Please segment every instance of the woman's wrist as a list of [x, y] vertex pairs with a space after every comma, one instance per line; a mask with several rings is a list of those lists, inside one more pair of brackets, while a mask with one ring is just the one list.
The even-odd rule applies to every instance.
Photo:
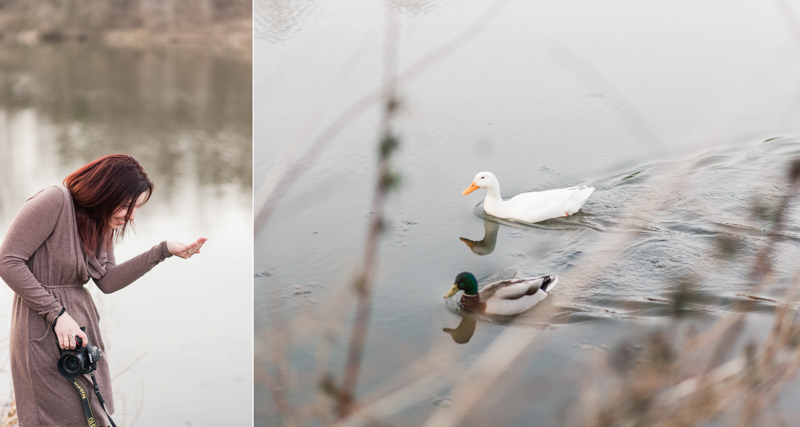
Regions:
[[52, 325], [54, 328], [58, 320], [66, 311], [66, 310], [63, 306], [62, 308], [58, 315], [56, 315], [52, 322]]
[[160, 247], [160, 254], [162, 258], [163, 259], [168, 258], [173, 256], [173, 255], [169, 249], [169, 242], [165, 240], [165, 241], [161, 242]]

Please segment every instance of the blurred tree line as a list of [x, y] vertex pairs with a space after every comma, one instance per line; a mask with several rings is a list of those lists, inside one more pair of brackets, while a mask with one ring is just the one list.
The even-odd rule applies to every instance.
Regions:
[[0, 0], [0, 38], [17, 38], [23, 33], [40, 41], [81, 40], [101, 38], [108, 32], [124, 30], [141, 30], [149, 33], [196, 33], [219, 32], [221, 27], [248, 27], [252, 14], [252, 4], [250, 0]]

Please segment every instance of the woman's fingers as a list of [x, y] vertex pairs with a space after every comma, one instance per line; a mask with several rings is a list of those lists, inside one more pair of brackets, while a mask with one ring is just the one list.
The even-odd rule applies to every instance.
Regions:
[[182, 258], [187, 259], [199, 252], [201, 248], [207, 239], [205, 238], [199, 238], [197, 241], [187, 245], [179, 242], [168, 242], [168, 247], [171, 253]]
[[183, 258], [186, 259], [190, 258], [195, 252], [196, 254], [196, 248], [197, 244], [196, 243], [192, 243], [192, 244], [187, 245], [184, 251], [183, 252]]
[[75, 335], [71, 333], [68, 333], [63, 336], [60, 341], [61, 345], [61, 348], [65, 350], [71, 350], [75, 348], [76, 341], [75, 339]]
[[201, 252], [200, 251], [200, 250], [205, 242], [207, 240], [204, 238], [202, 238], [195, 242], [195, 246], [193, 249], [193, 254]]
[[60, 347], [65, 350], [74, 350], [79, 347], [77, 343], [78, 336], [81, 340], [81, 347], [85, 347], [88, 342], [88, 338], [87, 334], [80, 329], [78, 329], [64, 334], [60, 340]]
[[199, 253], [200, 250], [204, 244], [207, 240], [207, 239], [202, 237], [192, 244], [194, 245], [193, 249], [193, 253]]
[[200, 252], [200, 250], [207, 239], [205, 238], [200, 238], [195, 242], [187, 245], [184, 258], [187, 259], [195, 254]]
[[79, 329], [76, 333], [76, 336], [79, 336], [81, 339], [81, 346], [84, 347], [89, 343], [88, 336], [84, 331]]
[[81, 337], [83, 347], [88, 343], [88, 336], [68, 313], [65, 313], [59, 317], [54, 328], [59, 341], [60, 348], [66, 350], [73, 350], [77, 348], [77, 337]]

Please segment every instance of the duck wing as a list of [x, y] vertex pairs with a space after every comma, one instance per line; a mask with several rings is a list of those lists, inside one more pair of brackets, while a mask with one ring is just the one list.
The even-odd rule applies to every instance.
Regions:
[[520, 220], [527, 222], [534, 223], [549, 219], [571, 215], [578, 211], [586, 201], [594, 189], [590, 187], [570, 187], [570, 188], [524, 193], [518, 195], [504, 202], [503, 207], [503, 216]]
[[494, 283], [480, 292], [481, 300], [485, 302], [484, 312], [488, 314], [509, 316], [521, 313], [531, 308], [544, 299], [556, 284], [558, 280], [556, 276], [544, 276], [538, 278], [516, 279]]
[[539, 290], [548, 276], [536, 278], [530, 278], [512, 279], [496, 282], [488, 286], [480, 292], [482, 299], [495, 298], [512, 300], [521, 298], [527, 295], [533, 295]]
[[531, 207], [543, 207], [553, 205], [562, 204], [572, 196], [579, 187], [570, 187], [570, 188], [539, 191], [523, 193], [516, 195], [507, 201], [517, 205]]

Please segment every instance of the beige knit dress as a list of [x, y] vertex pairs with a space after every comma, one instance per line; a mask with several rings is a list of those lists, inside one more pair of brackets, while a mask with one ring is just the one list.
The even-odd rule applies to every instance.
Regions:
[[[102, 250], [95, 256], [85, 256], [78, 233], [73, 200], [68, 190], [59, 185], [41, 191], [29, 199], [16, 215], [0, 246], [0, 277], [16, 294], [13, 302], [9, 348], [12, 377], [20, 427], [51, 426], [87, 426], [79, 393], [57, 370], [59, 351], [52, 323], [62, 308], [81, 326], [85, 325], [90, 343], [99, 347], [103, 355], [94, 374], [109, 412], [113, 414], [114, 404], [107, 356], [100, 332], [98, 311], [85, 285], [91, 277], [104, 294], [114, 292], [130, 284], [170, 255], [165, 242], [117, 266], [113, 252]], [[110, 425], [95, 395], [90, 376], [84, 375], [78, 378], [89, 393], [93, 411], [100, 427]]]

